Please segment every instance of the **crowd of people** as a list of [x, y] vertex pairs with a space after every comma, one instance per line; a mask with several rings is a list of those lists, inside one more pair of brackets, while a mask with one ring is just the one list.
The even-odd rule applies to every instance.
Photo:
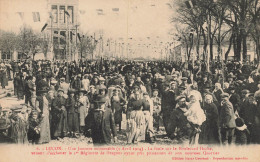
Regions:
[[38, 144], [47, 143], [51, 140], [66, 137], [77, 138], [81, 136], [91, 137], [94, 144], [109, 144], [118, 142], [117, 136], [118, 132], [122, 132], [122, 115], [126, 113], [126, 139], [128, 144], [135, 143], [142, 141], [152, 143], [156, 142], [156, 132], [164, 127], [167, 137], [181, 143], [188, 139], [190, 144], [243, 144], [260, 143], [260, 67], [251, 63], [231, 62], [223, 63], [215, 62], [211, 63], [210, 71], [207, 71], [206, 64], [202, 61], [197, 61], [193, 64], [189, 62], [184, 63], [153, 61], [144, 61], [140, 62], [119, 60], [113, 61], [101, 59], [95, 61], [81, 60], [77, 62], [55, 61], [31, 61], [7, 62], [1, 63], [0, 75], [2, 90], [8, 85], [8, 81], [13, 80], [14, 95], [20, 100], [24, 100], [25, 104], [18, 108], [13, 108], [11, 113], [7, 110], [1, 110], [1, 115], [10, 121], [10, 137], [17, 143], [34, 143]]

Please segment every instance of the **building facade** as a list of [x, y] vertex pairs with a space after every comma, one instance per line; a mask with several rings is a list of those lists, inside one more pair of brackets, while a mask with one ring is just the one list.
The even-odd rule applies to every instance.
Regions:
[[48, 0], [48, 11], [50, 15], [50, 18], [48, 23], [47, 30], [50, 34], [51, 42], [53, 51], [53, 55], [54, 59], [59, 60], [64, 60], [62, 59], [71, 60], [77, 60], [77, 56], [76, 45], [77, 41], [78, 21], [78, 4], [79, 4], [78, 0]]

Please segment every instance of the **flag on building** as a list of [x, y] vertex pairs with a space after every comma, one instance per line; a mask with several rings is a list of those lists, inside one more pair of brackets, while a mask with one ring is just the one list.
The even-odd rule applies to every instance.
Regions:
[[24, 20], [24, 12], [17, 12], [21, 19], [22, 20]]
[[96, 10], [98, 15], [104, 15], [103, 10], [104, 9], [98, 9]]
[[112, 11], [117, 12], [119, 11], [119, 8], [112, 8]]
[[77, 33], [77, 36], [80, 42], [81, 42], [81, 38], [79, 33]]
[[70, 13], [69, 15], [68, 11], [64, 10], [64, 13], [68, 16], [70, 17]]
[[49, 12], [49, 18], [52, 19], [53, 19], [53, 15], [52, 12]]
[[98, 12], [103, 12], [103, 9], [97, 9]]
[[36, 22], [40, 22], [40, 13], [38, 12], [32, 12], [33, 17], [33, 21]]
[[79, 13], [82, 15], [86, 13], [86, 11], [84, 10], [79, 10]]
[[48, 25], [46, 22], [45, 25], [42, 27], [41, 32], [43, 32]]

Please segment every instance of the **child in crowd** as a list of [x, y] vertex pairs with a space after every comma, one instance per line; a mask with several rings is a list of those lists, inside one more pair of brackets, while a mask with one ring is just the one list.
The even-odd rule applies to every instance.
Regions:
[[199, 101], [197, 101], [195, 96], [193, 95], [190, 96], [190, 101], [188, 105], [188, 111], [183, 115], [187, 116], [187, 120], [193, 124], [193, 125], [197, 125], [197, 127], [202, 125], [202, 124], [206, 119], [206, 118], [205, 114], [200, 105]]
[[236, 125], [235, 133], [236, 139], [235, 143], [239, 145], [242, 145], [247, 144], [247, 137], [248, 137], [250, 133], [245, 124], [243, 119], [241, 118], [237, 118], [235, 119]]
[[29, 123], [28, 138], [29, 142], [33, 144], [37, 143], [38, 139], [39, 141], [40, 135], [40, 126], [39, 128], [40, 120], [38, 118], [38, 113], [35, 111], [34, 110], [31, 114], [31, 116], [29, 118]]

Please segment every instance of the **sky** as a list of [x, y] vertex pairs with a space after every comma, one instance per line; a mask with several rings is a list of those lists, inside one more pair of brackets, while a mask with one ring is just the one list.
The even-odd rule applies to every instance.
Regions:
[[[160, 42], [166, 42], [172, 39], [168, 33], [175, 26], [169, 22], [173, 12], [167, 4], [170, 0], [79, 0], [79, 11], [85, 11], [84, 15], [79, 13], [80, 32], [92, 34], [96, 32], [96, 35], [103, 33], [104, 37], [114, 39], [121, 39], [130, 41], [135, 47], [139, 44], [145, 46], [151, 44], [157, 44]], [[9, 31], [18, 32], [20, 27], [25, 23], [30, 25], [35, 30], [39, 32], [48, 19], [47, 0], [0, 0], [0, 29]], [[33, 22], [32, 12], [40, 12], [41, 22]], [[24, 12], [24, 20], [22, 21], [18, 13], [16, 12]], [[102, 9], [104, 15], [97, 15], [97, 9]], [[112, 11], [112, 8], [119, 8], [119, 12]], [[131, 40], [126, 38], [133, 38]]]

